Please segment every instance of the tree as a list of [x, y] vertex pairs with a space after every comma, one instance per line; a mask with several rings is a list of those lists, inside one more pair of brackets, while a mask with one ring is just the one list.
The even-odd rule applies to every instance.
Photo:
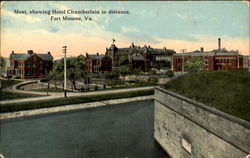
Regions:
[[48, 78], [49, 80], [54, 82], [55, 86], [56, 90], [57, 88], [57, 83], [58, 81], [62, 81], [63, 79], [63, 73], [59, 72], [54, 69], [51, 71], [50, 72], [48, 76]]
[[4, 58], [0, 56], [0, 63], [1, 73], [0, 71], [1, 74], [4, 73], [6, 64], [6, 62]]
[[201, 58], [191, 58], [189, 59], [188, 59], [184, 65], [186, 71], [191, 72], [195, 72], [202, 71], [205, 65], [205, 63], [203, 59]]
[[125, 83], [125, 77], [130, 74], [130, 71], [127, 66], [123, 66], [119, 68], [119, 73], [123, 76], [123, 80]]
[[109, 86], [110, 84], [112, 87], [118, 85], [120, 80], [119, 77], [120, 79], [120, 75], [119, 70], [115, 70], [111, 72], [106, 72], [105, 75], [105, 77]]
[[[86, 61], [84, 57], [85, 56], [79, 56], [77, 57], [71, 57], [67, 58], [66, 62], [67, 68], [67, 79], [69, 79], [72, 84], [74, 89], [76, 89], [76, 82], [77, 80], [85, 78], [87, 75]], [[63, 74], [64, 70], [64, 59], [62, 58], [58, 63], [56, 66], [55, 71], [61, 75]]]
[[135, 81], [136, 79], [136, 82], [140, 82], [140, 80], [139, 75], [140, 75], [142, 71], [139, 69], [134, 69], [133, 73], [136, 77]]

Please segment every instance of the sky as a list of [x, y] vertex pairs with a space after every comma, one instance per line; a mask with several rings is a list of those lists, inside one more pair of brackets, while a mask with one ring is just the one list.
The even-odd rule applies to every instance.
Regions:
[[[85, 55], [86, 51], [90, 54], [98, 53], [103, 54], [108, 46], [109, 48], [115, 38], [116, 47], [121, 48], [128, 47], [133, 43], [140, 46], [149, 45], [153, 48], [162, 48], [173, 49], [178, 53], [182, 49], [189, 51], [199, 50], [202, 46], [206, 52], [218, 48], [218, 38], [221, 38], [221, 47], [230, 50], [238, 50], [244, 55], [249, 55], [249, 12], [250, 6], [247, 1], [181, 1], [177, 2], [169, 1], [129, 1], [93, 1], [76, 1], [72, 2], [68, 1], [47, 1], [43, 2], [35, 1], [6, 1], [1, 3], [1, 56], [8, 57], [12, 50], [17, 53], [27, 53], [27, 49], [39, 53], [46, 53], [50, 51], [56, 60], [63, 57], [62, 46], [67, 46], [67, 56], [77, 56], [81, 54]], [[73, 10], [74, 11], [81, 11], [98, 10], [101, 14], [51, 14], [52, 10], [63, 11]], [[81, 18], [83, 21], [66, 21], [62, 20], [63, 16]], [[108, 14], [109, 10], [129, 11], [129, 14]], [[42, 14], [30, 14], [31, 10], [38, 11], [51, 11], [50, 14], [46, 13]], [[27, 14], [16, 14], [13, 10], [26, 10]], [[85, 20], [85, 17], [89, 17], [93, 20]], [[55, 20], [55, 17], [60, 17], [61, 20]], [[102, 11], [108, 12], [102, 15]]]

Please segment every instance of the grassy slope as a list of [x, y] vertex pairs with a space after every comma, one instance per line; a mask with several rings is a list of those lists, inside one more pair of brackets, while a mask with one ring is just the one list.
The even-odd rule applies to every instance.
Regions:
[[205, 72], [195, 73], [186, 75], [173, 80], [167, 84], [163, 86], [165, 88], [169, 90], [180, 94], [197, 101], [201, 102], [205, 104], [216, 108], [227, 113], [234, 115], [245, 120], [250, 121], [250, 74], [244, 70], [238, 71], [225, 71]]
[[35, 97], [44, 96], [42, 95], [29, 94], [21, 93], [16, 93], [1, 91], [0, 94], [0, 100], [16, 99], [25, 98]]
[[15, 93], [2, 91], [2, 89], [8, 87], [19, 83], [23, 81], [11, 80], [11, 79], [9, 80], [1, 80], [1, 87], [0, 96], [0, 100], [14, 99], [27, 98], [32, 97], [43, 96], [41, 95], [35, 95], [29, 94]]

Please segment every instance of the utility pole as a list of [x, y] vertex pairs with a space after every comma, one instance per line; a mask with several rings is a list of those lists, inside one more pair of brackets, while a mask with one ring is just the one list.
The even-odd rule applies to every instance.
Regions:
[[64, 59], [64, 96], [66, 99], [67, 95], [67, 85], [66, 72], [66, 58], [67, 46], [63, 46], [62, 49], [63, 47]]
[[184, 54], [186, 51], [186, 49], [181, 49], [182, 55], [182, 68], [181, 75], [185, 74], [184, 73]]

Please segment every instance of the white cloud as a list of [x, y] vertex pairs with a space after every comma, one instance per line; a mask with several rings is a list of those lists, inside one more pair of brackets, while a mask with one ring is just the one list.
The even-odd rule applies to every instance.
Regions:
[[139, 29], [133, 27], [127, 26], [122, 26], [122, 28], [121, 28], [123, 33], [134, 32], [139, 32]]
[[13, 18], [25, 20], [27, 22], [32, 23], [36, 23], [41, 21], [41, 19], [37, 17], [33, 17], [28, 15], [22, 14], [14, 14], [13, 12], [4, 10], [3, 8], [1, 11], [2, 16], [6, 16], [13, 17]]

